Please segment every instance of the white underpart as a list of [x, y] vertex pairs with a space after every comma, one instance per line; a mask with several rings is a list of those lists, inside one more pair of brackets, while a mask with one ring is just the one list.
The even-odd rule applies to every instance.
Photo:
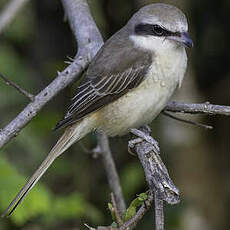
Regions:
[[99, 110], [97, 115], [99, 119], [98, 129], [104, 131], [110, 136], [121, 135], [129, 132], [130, 128], [139, 127], [145, 124], [149, 124], [160, 112], [165, 106], [177, 87], [181, 85], [187, 64], [187, 56], [184, 47], [180, 46], [176, 43], [172, 41], [150, 37], [136, 36], [132, 36], [131, 39], [133, 41], [134, 45], [142, 49], [150, 50], [153, 54], [153, 63], [149, 70], [145, 79], [138, 87], [132, 90], [117, 100], [111, 103]]

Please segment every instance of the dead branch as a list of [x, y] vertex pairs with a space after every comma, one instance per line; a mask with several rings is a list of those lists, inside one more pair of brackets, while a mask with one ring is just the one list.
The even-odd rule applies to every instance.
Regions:
[[[148, 183], [150, 190], [154, 192], [155, 196], [155, 222], [156, 230], [164, 230], [164, 218], [163, 205], [163, 201], [165, 201], [169, 204], [176, 204], [180, 201], [179, 198], [179, 190], [178, 190], [169, 176], [168, 171], [160, 157], [160, 150], [158, 145], [156, 141], [150, 136], [151, 130], [149, 127], [143, 127], [140, 131], [142, 132], [141, 136], [137, 133], [134, 135], [138, 134], [138, 141], [134, 147], [134, 151], [135, 150], [140, 160], [144, 170], [147, 183]], [[143, 136], [147, 136], [144, 139]], [[142, 138], [142, 141], [139, 139]], [[135, 141], [131, 142], [134, 143]]]
[[112, 192], [111, 194], [111, 202], [114, 210], [114, 214], [116, 222], [118, 225], [118, 226], [122, 226], [123, 222], [122, 217], [120, 216], [122, 216], [119, 211], [117, 205], [114, 194]]
[[155, 214], [155, 230], [164, 230], [164, 212], [163, 201], [160, 197], [160, 196], [156, 190], [154, 194], [155, 195], [154, 198]]
[[5, 82], [6, 84], [12, 86], [14, 88], [20, 93], [24, 96], [26, 97], [31, 101], [35, 100], [34, 99], [34, 95], [33, 95], [22, 88], [15, 83], [8, 79], [2, 74], [0, 74], [0, 78], [2, 78]]
[[221, 115], [230, 116], [230, 106], [217, 105], [211, 104], [208, 102], [198, 104], [194, 104], [182, 103], [173, 101], [168, 103], [164, 110], [166, 111], [184, 113], [197, 114], [216, 115]]
[[120, 185], [120, 181], [116, 168], [112, 155], [109, 145], [108, 137], [104, 134], [102, 133], [98, 133], [97, 136], [98, 144], [100, 147], [102, 154], [102, 159], [108, 181], [110, 188], [114, 195], [118, 210], [120, 215], [124, 214], [126, 207], [122, 192], [121, 186]]
[[208, 125], [202, 124], [198, 122], [187, 120], [183, 118], [177, 117], [179, 116], [172, 115], [172, 114], [165, 111], [163, 111], [162, 114], [175, 120], [183, 122], [189, 124], [200, 127], [207, 129], [213, 129], [213, 127]]

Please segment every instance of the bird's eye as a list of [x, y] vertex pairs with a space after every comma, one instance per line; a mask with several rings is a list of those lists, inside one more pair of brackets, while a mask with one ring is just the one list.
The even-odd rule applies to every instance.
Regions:
[[158, 36], [162, 36], [164, 33], [164, 29], [161, 27], [157, 25], [153, 25], [153, 30], [154, 34]]

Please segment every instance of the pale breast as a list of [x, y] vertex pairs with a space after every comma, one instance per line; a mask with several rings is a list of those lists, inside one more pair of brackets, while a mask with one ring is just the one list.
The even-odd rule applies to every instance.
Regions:
[[123, 135], [129, 132], [130, 128], [137, 128], [145, 124], [149, 124], [160, 112], [163, 109], [175, 90], [179, 83], [179, 82], [183, 77], [186, 66], [186, 61], [184, 61], [185, 57], [182, 55], [178, 57], [178, 60], [174, 60], [176, 64], [177, 68], [173, 66], [167, 65], [167, 68], [163, 68], [159, 63], [163, 63], [161, 59], [160, 62], [155, 62], [153, 66], [150, 69], [144, 81], [136, 88], [131, 90], [126, 94], [115, 101], [107, 105], [98, 111], [98, 115], [99, 119], [98, 129], [104, 131], [110, 136]]

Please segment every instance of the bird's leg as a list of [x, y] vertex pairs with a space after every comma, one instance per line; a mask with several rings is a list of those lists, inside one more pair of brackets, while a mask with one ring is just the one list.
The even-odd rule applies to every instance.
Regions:
[[[152, 137], [150, 135], [151, 129], [146, 125], [140, 128], [141, 129], [136, 129], [134, 128], [130, 130], [131, 133], [138, 137], [138, 138], [135, 139], [130, 141], [129, 144], [129, 148], [132, 148], [137, 144], [141, 142], [140, 140], [144, 140], [153, 145], [153, 151], [158, 154], [160, 154], [160, 150], [158, 142]], [[131, 141], [131, 145], [130, 147], [130, 143]]]

